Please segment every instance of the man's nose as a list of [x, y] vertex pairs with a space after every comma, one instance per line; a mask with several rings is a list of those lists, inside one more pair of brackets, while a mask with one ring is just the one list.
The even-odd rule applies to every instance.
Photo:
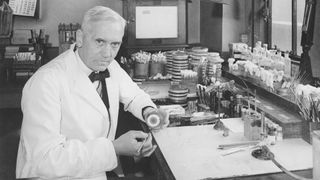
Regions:
[[111, 57], [112, 55], [112, 49], [110, 45], [110, 44], [107, 43], [102, 49], [101, 52], [103, 57]]

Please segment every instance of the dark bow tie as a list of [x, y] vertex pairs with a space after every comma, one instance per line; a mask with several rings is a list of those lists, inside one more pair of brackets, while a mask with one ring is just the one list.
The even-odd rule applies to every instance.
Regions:
[[94, 72], [93, 72], [89, 75], [89, 79], [93, 82], [99, 80], [104, 80], [106, 78], [110, 77], [110, 75], [108, 69], [105, 69], [107, 70], [98, 73]]
[[97, 73], [93, 72], [89, 75], [89, 79], [93, 82], [96, 81], [100, 81], [101, 85], [101, 96], [102, 100], [106, 107], [108, 112], [109, 122], [109, 127], [107, 137], [109, 136], [111, 125], [111, 118], [110, 114], [109, 109], [110, 108], [108, 95], [106, 82], [105, 79], [106, 78], [110, 77], [110, 75], [108, 69], [105, 69], [107, 70]]

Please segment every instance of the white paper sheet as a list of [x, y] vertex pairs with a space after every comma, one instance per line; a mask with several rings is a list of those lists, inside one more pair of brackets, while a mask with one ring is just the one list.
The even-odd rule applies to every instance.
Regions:
[[[223, 178], [230, 179], [238, 179], [235, 177], [243, 177], [241, 179], [247, 179], [242, 176], [250, 176], [252, 180], [257, 175], [267, 176], [272, 173], [279, 173], [282, 171], [270, 161], [264, 161], [256, 159], [251, 155], [252, 149], [224, 156], [221, 155], [227, 150], [218, 149], [219, 145], [245, 142], [249, 141], [243, 135], [243, 133], [236, 133], [230, 132], [228, 137], [224, 137], [222, 131], [215, 130], [212, 125], [203, 125], [201, 126], [193, 126], [171, 127], [162, 129], [161, 131], [153, 132], [154, 138], [175, 179], [180, 180], [211, 179], [219, 179]], [[284, 167], [291, 171], [304, 170], [312, 169], [312, 145], [299, 138], [291, 138], [279, 141], [274, 145], [269, 147], [274, 154], [278, 162]], [[230, 118], [221, 121], [229, 122], [236, 119]], [[260, 179], [256, 177], [255, 179]]]
[[178, 10], [177, 6], [137, 6], [136, 9], [136, 39], [142, 39], [163, 38], [177, 38], [178, 36]]

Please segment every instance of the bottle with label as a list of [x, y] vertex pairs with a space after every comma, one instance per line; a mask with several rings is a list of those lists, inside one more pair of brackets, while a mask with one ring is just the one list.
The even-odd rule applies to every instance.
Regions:
[[276, 143], [276, 128], [274, 127], [269, 127], [268, 131], [267, 140], [268, 144], [273, 145], [277, 144]]
[[284, 56], [284, 65], [285, 63], [284, 75], [287, 77], [291, 77], [291, 59], [289, 58], [289, 54], [287, 51]]
[[231, 94], [230, 98], [229, 111], [229, 117], [233, 118], [234, 116], [234, 98]]
[[282, 141], [283, 139], [283, 132], [282, 127], [278, 125], [276, 128], [276, 141]]
[[236, 112], [235, 114], [237, 114], [234, 116], [238, 117], [242, 117], [242, 95], [237, 94], [236, 97], [235, 113]]

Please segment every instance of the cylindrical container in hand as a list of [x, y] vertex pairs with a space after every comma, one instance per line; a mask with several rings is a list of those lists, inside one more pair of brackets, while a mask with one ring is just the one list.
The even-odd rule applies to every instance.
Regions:
[[149, 127], [152, 128], [158, 127], [160, 123], [160, 119], [159, 115], [155, 112], [153, 113], [152, 113], [147, 117], [146, 122]]

